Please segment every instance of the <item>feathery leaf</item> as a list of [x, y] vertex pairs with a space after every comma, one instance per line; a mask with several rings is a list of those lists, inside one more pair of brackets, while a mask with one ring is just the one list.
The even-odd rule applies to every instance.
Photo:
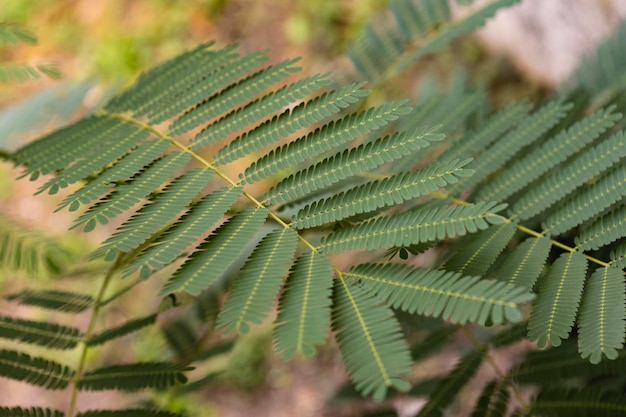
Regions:
[[388, 389], [394, 388], [400, 391], [407, 391], [411, 386], [403, 377], [410, 372], [412, 364], [408, 348], [404, 342], [399, 324], [390, 310], [379, 303], [376, 297], [368, 294], [356, 286], [350, 285], [343, 279], [336, 279], [333, 292], [333, 317], [332, 326], [348, 372], [356, 387], [364, 395], [370, 395], [377, 400], [385, 399]]
[[30, 290], [26, 289], [14, 294], [6, 296], [6, 300], [16, 301], [21, 304], [29, 305], [51, 310], [55, 310], [70, 313], [78, 313], [92, 306], [94, 302], [93, 298], [88, 295], [70, 292], [55, 290]]
[[162, 362], [148, 362], [146, 363], [141, 363], [122, 365], [115, 365], [98, 369], [93, 371], [87, 372], [80, 378], [77, 385], [78, 389], [83, 390], [96, 391], [117, 389], [115, 390], [134, 391], [146, 388], [153, 388], [160, 389], [179, 384], [184, 384], [187, 380], [183, 373], [194, 369], [184, 364], [177, 364]]
[[583, 358], [589, 358], [591, 363], [598, 363], [604, 355], [609, 359], [617, 359], [618, 351], [623, 348], [625, 335], [626, 301], [624, 278], [622, 270], [612, 267], [597, 268], [588, 280], [584, 293], [579, 316], [579, 350]]
[[562, 340], [568, 337], [574, 323], [578, 309], [585, 279], [587, 267], [586, 257], [578, 252], [569, 252], [561, 255], [554, 263], [547, 276], [542, 279], [537, 297], [534, 301], [528, 328], [528, 336], [531, 341], [537, 341], [537, 345], [542, 348], [549, 344], [553, 346], [559, 346]]
[[594, 220], [594, 222], [582, 231], [580, 235], [576, 237], [575, 242], [578, 248], [583, 251], [592, 249], [595, 250], [610, 243], [626, 236], [626, 205], [623, 205], [618, 208]]
[[272, 306], [291, 262], [297, 246], [297, 234], [291, 229], [282, 228], [267, 235], [262, 239], [244, 265], [240, 274], [235, 280], [217, 321], [217, 328], [225, 327], [225, 335], [235, 330], [242, 334], [248, 333], [250, 323], [259, 324], [268, 314]]
[[333, 271], [332, 266], [326, 256], [317, 252], [310, 252], [299, 256], [291, 268], [286, 282], [284, 291], [280, 298], [278, 315], [274, 332], [274, 342], [276, 351], [280, 353], [286, 358], [290, 358], [298, 352], [305, 356], [313, 356], [315, 352], [315, 345], [322, 345], [326, 339], [330, 322], [330, 313]]
[[209, 287], [226, 269], [229, 265], [233, 263], [249, 242], [251, 237], [261, 228], [268, 214], [266, 209], [261, 208], [257, 209], [249, 209], [233, 217], [219, 228], [201, 244], [191, 256], [174, 274], [167, 282], [161, 292], [161, 296], [180, 291], [185, 291], [193, 295], [197, 295], [203, 290]]
[[56, 362], [37, 357], [32, 357], [27, 354], [10, 350], [2, 349], [0, 352], [0, 376], [16, 380], [25, 382], [32, 385], [43, 387], [50, 390], [65, 389], [74, 375], [74, 371], [67, 367]]
[[33, 344], [46, 347], [50, 349], [73, 349], [82, 338], [80, 331], [76, 328], [51, 323], [28, 320], [16, 319], [9, 317], [4, 317], [0, 316], [0, 337], [21, 342]]
[[92, 335], [86, 343], [89, 346], [95, 346], [103, 344], [111, 340], [125, 336], [155, 323], [157, 316], [155, 313], [147, 316], [127, 321], [121, 325], [108, 329], [96, 334]]
[[510, 255], [505, 259], [503, 263], [494, 275], [497, 279], [505, 281], [515, 285], [525, 287], [529, 292], [533, 287], [535, 282], [541, 273], [545, 264], [552, 246], [550, 240], [545, 237], [541, 236], [539, 237], [529, 237], [516, 247]]
[[26, 408], [18, 407], [0, 407], [0, 417], [63, 417], [64, 415], [61, 411], [47, 408], [35, 407]]

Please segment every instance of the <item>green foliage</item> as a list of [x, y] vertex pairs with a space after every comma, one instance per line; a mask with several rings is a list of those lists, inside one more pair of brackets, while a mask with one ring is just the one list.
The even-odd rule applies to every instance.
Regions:
[[[119, 225], [90, 256], [102, 264], [93, 295], [71, 291], [26, 289], [5, 298], [25, 305], [64, 313], [74, 321], [78, 314], [91, 313], [86, 330], [59, 323], [0, 317], [0, 337], [20, 343], [80, 351], [77, 367], [14, 350], [0, 349], [0, 375], [49, 389], [71, 388], [70, 417], [79, 391], [164, 389], [183, 396], [189, 371], [233, 347], [232, 340], [212, 345], [214, 327], [242, 335], [264, 321], [273, 323], [274, 350], [286, 358], [314, 355], [333, 333], [348, 374], [358, 393], [378, 399], [422, 389], [412, 373], [413, 362], [437, 353], [458, 327], [437, 327], [418, 341], [412, 340], [408, 315], [428, 316], [456, 324], [474, 346], [449, 373], [428, 384], [428, 400], [418, 416], [441, 416], [485, 362], [496, 370], [496, 378], [485, 387], [473, 415], [506, 415], [509, 400], [515, 397], [520, 415], [560, 415], [578, 403], [583, 416], [606, 409], [624, 411], [621, 396], [588, 389], [591, 376], [614, 374], [624, 367], [626, 246], [624, 170], [626, 139], [619, 126], [624, 104], [580, 101], [558, 96], [535, 106], [523, 103], [492, 110], [485, 91], [456, 82], [450, 95], [436, 93], [412, 110], [407, 99], [381, 102], [360, 82], [334, 85], [326, 75], [313, 75], [294, 81], [297, 59], [266, 66], [266, 52], [240, 54], [235, 46], [220, 48], [208, 42], [143, 73], [132, 86], [111, 99], [101, 110], [8, 154], [31, 180], [53, 174], [37, 192], [53, 194], [74, 185], [57, 209], [77, 213], [74, 226], [89, 232], [114, 220]], [[370, 25], [350, 51], [356, 66], [371, 80], [386, 79], [419, 58], [483, 24], [496, 11], [517, 1], [497, 0], [454, 23], [447, 2], [397, 0], [389, 5], [395, 21], [383, 29]], [[184, 311], [187, 304], [195, 315], [164, 324], [163, 334], [176, 362], [103, 363], [94, 369], [86, 359], [89, 352], [154, 326], [164, 310]], [[148, 279], [159, 287], [160, 306], [115, 326], [98, 326], [109, 305]], [[501, 371], [489, 353], [526, 337], [548, 350], [529, 355], [509, 373]], [[76, 416], [174, 415], [165, 410], [131, 408], [123, 410], [90, 410]], [[434, 247], [448, 252], [425, 267], [415, 267], [410, 256]], [[581, 394], [551, 390], [545, 379], [566, 378]], [[0, 414], [58, 416], [52, 409], [0, 409]], [[517, 384], [533, 384], [538, 394], [529, 403], [518, 393]], [[216, 373], [204, 370], [188, 387], [198, 389], [212, 380]], [[474, 333], [470, 325], [490, 328]]]

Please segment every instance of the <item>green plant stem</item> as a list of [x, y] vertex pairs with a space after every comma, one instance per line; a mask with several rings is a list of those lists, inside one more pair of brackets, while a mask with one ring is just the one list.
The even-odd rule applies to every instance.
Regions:
[[103, 305], [102, 300], [112, 278], [119, 268], [122, 259], [120, 256], [109, 270], [103, 280], [95, 301], [93, 311], [82, 345], [82, 350], [76, 372], [71, 382], [73, 387], [67, 417], [74, 417], [78, 391], [78, 383], [82, 375], [86, 361], [89, 348], [86, 342], [87, 342], [93, 333], [101, 308]]

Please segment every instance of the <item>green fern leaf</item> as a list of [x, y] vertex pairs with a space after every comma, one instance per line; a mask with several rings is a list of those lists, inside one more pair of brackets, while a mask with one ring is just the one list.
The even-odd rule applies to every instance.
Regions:
[[193, 295], [197, 295], [212, 284], [240, 254], [244, 250], [250, 239], [262, 226], [268, 214], [266, 209], [260, 208], [258, 209], [249, 209], [235, 216], [223, 225], [203, 242], [190, 257], [174, 274], [167, 282], [161, 292], [161, 296], [180, 291], [185, 291]]
[[456, 160], [443, 164], [434, 163], [423, 169], [412, 173], [401, 173], [385, 179], [368, 182], [326, 199], [318, 200], [302, 208], [293, 218], [292, 226], [298, 229], [309, 228], [345, 219], [358, 214], [374, 212], [379, 209], [404, 202], [425, 195], [449, 184], [456, 183], [460, 177], [465, 177], [471, 175], [472, 171], [464, 168], [471, 160], [460, 161]]
[[586, 389], [578, 390], [557, 389], [559, 390], [543, 390], [539, 394], [525, 411], [527, 416], [555, 416], [578, 417], [594, 416], [613, 417], [619, 417], [626, 414], [626, 399], [622, 393], [616, 392], [609, 392], [598, 389], [590, 388]]
[[577, 379], [581, 377], [589, 378], [624, 374], [626, 367], [626, 352], [620, 351], [618, 358], [608, 361], [601, 361], [597, 364], [591, 364], [588, 358], [582, 359], [575, 343], [566, 342], [561, 347], [528, 353], [521, 364], [510, 371], [509, 375], [512, 380], [520, 384], [532, 384], [546, 386], [561, 386], [565, 380]]
[[135, 409], [111, 410], [91, 410], [83, 412], [77, 414], [76, 417], [182, 417], [182, 414], [176, 414], [168, 411], [151, 409], [133, 408]]
[[505, 380], [494, 380], [487, 384], [483, 390], [474, 410], [472, 413], [472, 417], [506, 417], [507, 409], [509, 398], [509, 394]]
[[[255, 182], [302, 162], [316, 158], [328, 150], [353, 140], [362, 135], [367, 134], [388, 124], [390, 120], [390, 115], [400, 114], [399, 109], [392, 106], [380, 106], [363, 112], [349, 115], [337, 121], [333, 121], [298, 139], [272, 151], [246, 169], [242, 179], [247, 183]], [[352, 150], [349, 159], [361, 157], [365, 154], [373, 154], [377, 152], [387, 154], [393, 152], [395, 158], [407, 154], [420, 148], [429, 146], [431, 141], [437, 141], [443, 139], [443, 135], [435, 133], [436, 128], [415, 130], [410, 132], [401, 132], [379, 139], [375, 142], [360, 146]]]
[[147, 316], [127, 321], [121, 325], [114, 327], [93, 335], [87, 340], [86, 344], [89, 346], [95, 346], [103, 344], [111, 340], [125, 336], [155, 323], [158, 314], [152, 314]]
[[490, 266], [495, 262], [499, 255], [505, 248], [517, 230], [515, 222], [508, 222], [497, 226], [490, 227], [485, 230], [466, 236], [458, 241], [454, 247], [461, 248], [453, 254], [446, 262], [444, 266], [447, 270], [454, 271], [465, 275], [480, 276], [486, 273]]
[[626, 236], [626, 204], [596, 219], [589, 227], [585, 228], [575, 240], [577, 247], [584, 251], [592, 249], [595, 250], [610, 243]]
[[70, 313], [77, 313], [85, 310], [93, 305], [94, 301], [92, 297], [88, 295], [70, 292], [55, 290], [23, 290], [21, 292], [7, 296], [6, 300], [16, 301], [21, 304], [35, 306], [46, 309], [60, 311]]
[[149, 362], [147, 363], [141, 363], [122, 365], [115, 365], [99, 369], [85, 373], [77, 383], [77, 388], [81, 390], [98, 391], [116, 389], [114, 390], [134, 391], [146, 388], [150, 388], [161, 389], [176, 385], [183, 384], [188, 380], [183, 373], [194, 368], [181, 364], [177, 364], [161, 362]]
[[413, 313], [442, 318], [453, 323], [477, 322], [484, 325], [489, 319], [494, 323], [501, 324], [506, 320], [512, 322], [519, 321], [522, 317], [519, 307], [534, 297], [524, 289], [494, 280], [481, 280], [477, 277], [464, 277], [456, 273], [439, 270], [406, 267], [400, 264], [359, 264], [344, 275], [350, 277], [394, 308]]
[[88, 182], [68, 196], [60, 203], [55, 212], [57, 212], [69, 206], [69, 211], [75, 211], [79, 209], [81, 204], [88, 204], [100, 196], [110, 191], [113, 184], [131, 178], [139, 171], [156, 159], [160, 155], [169, 147], [169, 143], [161, 140], [149, 140], [140, 145], [101, 172], [96, 174], [93, 179]]
[[622, 199], [626, 194], [626, 166], [620, 164], [601, 175], [596, 181], [589, 185], [557, 208], [550, 215], [544, 223], [543, 228], [552, 234], [557, 235], [565, 232], [581, 224], [585, 221], [595, 217], [613, 204]]
[[118, 251], [127, 252], [138, 247], [142, 243], [180, 213], [204, 187], [213, 174], [213, 170], [203, 169], [195, 169], [180, 176], [165, 188], [152, 202], [145, 205], [127, 221], [119, 227], [113, 235], [103, 242], [102, 246], [93, 253], [92, 259], [105, 254], [105, 260], [113, 260]]
[[285, 289], [279, 300], [279, 309], [274, 332], [274, 342], [276, 351], [289, 359], [297, 353], [307, 356], [313, 356], [315, 352], [315, 345], [323, 344], [326, 339], [330, 322], [330, 313], [333, 269], [327, 257], [317, 252], [311, 252], [299, 256], [296, 260], [290, 271], [285, 285]]
[[626, 268], [626, 244], [621, 244], [616, 250], [612, 251], [611, 252], [610, 257], [611, 255], [611, 263], [615, 265], [619, 268], [624, 269]]
[[56, 362], [37, 357], [32, 357], [24, 353], [3, 349], [0, 352], [0, 375], [7, 378], [25, 382], [32, 385], [43, 387], [50, 390], [65, 389], [75, 373], [67, 367]]
[[[268, 192], [264, 198], [267, 204], [275, 204], [298, 199], [316, 191], [325, 188], [361, 172], [365, 172], [406, 155], [422, 146], [413, 144], [410, 137], [403, 143], [396, 143], [395, 139], [402, 135], [394, 135], [390, 141], [388, 137], [334, 155], [317, 164], [293, 174], [281, 181]], [[422, 143], [422, 139], [417, 140]]]
[[135, 271], [140, 270], [140, 279], [146, 279], [153, 273], [170, 264], [183, 254], [196, 240], [206, 232], [208, 226], [216, 223], [231, 206], [241, 194], [242, 190], [239, 186], [218, 190], [204, 197], [198, 202], [177, 222], [168, 229], [126, 267], [124, 271], [125, 276], [129, 275]]
[[391, 217], [380, 217], [352, 227], [339, 230], [327, 236], [322, 242], [322, 249], [328, 253], [337, 253], [355, 250], [370, 250], [400, 246], [407, 246], [418, 243], [448, 238], [487, 228], [491, 224], [500, 224], [504, 220], [496, 213], [505, 207], [494, 203], [480, 203], [472, 206], [457, 206], [452, 208], [407, 212]]
[[189, 361], [197, 352], [199, 341], [198, 337], [195, 333], [190, 323], [182, 320], [177, 320], [169, 323], [162, 328], [162, 333], [169, 348], [176, 356], [180, 361]]
[[498, 140], [498, 141], [476, 158], [469, 167], [476, 171], [473, 176], [464, 180], [452, 188], [455, 192], [469, 188], [481, 183], [492, 174], [502, 167], [523, 148], [530, 145], [540, 138], [547, 131], [559, 122], [573, 106], [570, 104], [564, 104], [560, 101], [555, 101], [547, 104], [519, 123], [517, 127]]
[[377, 400], [385, 399], [388, 389], [394, 388], [400, 391], [407, 391], [411, 387], [403, 377], [411, 371], [412, 364], [408, 348], [404, 342], [399, 324], [389, 309], [380, 305], [377, 299], [355, 286], [349, 286], [344, 279], [337, 279], [335, 283], [333, 294], [333, 317], [332, 326], [347, 370], [357, 389], [364, 395], [370, 395]]
[[125, 123], [120, 123], [118, 127], [113, 131], [107, 131], [105, 137], [104, 143], [94, 149], [92, 149], [74, 164], [68, 167], [56, 175], [39, 188], [38, 193], [48, 190], [48, 194], [56, 194], [60, 188], [64, 188], [80, 180], [84, 179], [107, 166], [112, 161], [116, 161], [141, 142], [146, 138], [147, 132], [141, 129], [136, 126]]
[[260, 120], [264, 119], [270, 115], [283, 109], [284, 107], [297, 102], [303, 99], [314, 91], [328, 85], [331, 81], [324, 75], [315, 75], [303, 79], [280, 89], [248, 104], [244, 107], [233, 111], [205, 128], [194, 137], [191, 142], [191, 149], [196, 150], [214, 143], [235, 132], [239, 131]]
[[454, 400], [459, 392], [473, 377], [482, 362], [486, 352], [482, 350], [471, 353], [460, 360], [452, 372], [443, 379], [431, 394], [428, 401], [415, 417], [441, 417], [445, 408]]
[[0, 45], [7, 43], [14, 44], [18, 43], [23, 42], [30, 44], [36, 44], [37, 40], [35, 36], [29, 31], [23, 28], [18, 25], [10, 23], [2, 22], [0, 25]]
[[23, 407], [0, 407], [0, 417], [63, 417], [64, 415], [61, 411], [47, 408], [46, 409], [39, 407], [21, 408]]
[[187, 90], [184, 94], [180, 94], [181, 89], [176, 94], [171, 101], [164, 105], [162, 102], [149, 111], [149, 120], [151, 124], [158, 124], [180, 113], [194, 105], [200, 103], [206, 98], [226, 87], [232, 82], [241, 77], [268, 59], [265, 52], [255, 52], [231, 61], [212, 72], [210, 77], [193, 84], [193, 88]]
[[86, 233], [92, 230], [96, 227], [96, 220], [102, 224], [107, 224], [109, 220], [129, 209], [140, 201], [144, 197], [154, 191], [187, 163], [191, 157], [186, 153], [173, 153], [162, 158], [156, 161], [134, 177], [130, 183], [121, 185], [117, 189], [100, 201], [91, 207], [83, 214], [76, 219], [72, 228], [73, 229], [84, 224]]
[[98, 154], [102, 150], [112, 145], [114, 141], [109, 140], [108, 136], [127, 126], [123, 121], [102, 116], [93, 116], [56, 131], [20, 149], [11, 156], [18, 164], [26, 166], [26, 171], [20, 178], [30, 174], [30, 179], [34, 180], [41, 175], [48, 174], [67, 167], [75, 160]]
[[476, 198], [481, 201], [503, 200], [523, 188], [534, 180], [560, 163], [599, 137], [603, 133], [612, 127], [622, 117], [621, 113], [613, 113], [615, 106], [610, 106], [609, 108], [600, 110], [593, 115], [578, 122], [544, 143], [523, 157], [517, 160], [492, 182], [482, 189]]
[[579, 350], [583, 358], [589, 357], [590, 362], [595, 364], [601, 361], [603, 355], [610, 359], [616, 359], [618, 355], [618, 350], [623, 348], [625, 335], [626, 302], [624, 278], [621, 270], [613, 267], [606, 267], [596, 269], [589, 279], [584, 292], [579, 319]]
[[107, 111], [117, 113], [132, 112], [136, 118], [145, 116], [149, 117], [160, 108], [169, 105], [181, 97], [182, 92], [186, 92], [193, 87], [197, 87], [198, 82], [207, 76], [211, 75], [238, 56], [234, 51], [237, 46], [231, 46], [218, 50], [211, 50], [212, 43], [202, 44], [195, 48], [171, 59], [156, 67], [142, 74], [132, 86], [121, 94], [112, 99], [105, 107]]
[[509, 106], [489, 117], [485, 124], [480, 126], [479, 129], [467, 135], [461, 140], [456, 142], [442, 153], [437, 159], [443, 161], [452, 160], [470, 155], [474, 155], [486, 149], [504, 133], [510, 129], [526, 117], [532, 106], [527, 103], [518, 103]]
[[587, 268], [586, 258], [579, 252], [563, 253], [554, 263], [550, 271], [541, 284], [537, 297], [534, 301], [528, 328], [528, 336], [531, 341], [537, 341], [538, 346], [542, 348], [549, 344], [553, 346], [559, 346], [562, 340], [567, 338], [574, 323], [582, 292]]
[[474, 12], [463, 19], [443, 26], [440, 30], [425, 43], [421, 45], [418, 49], [401, 60], [397, 65], [398, 71], [402, 71], [412, 64], [428, 54], [434, 53], [445, 46], [450, 42], [455, 39], [473, 31], [482, 26], [501, 9], [509, 7], [519, 2], [521, 0], [495, 0], [484, 7]]
[[73, 349], [81, 339], [82, 335], [78, 329], [46, 322], [41, 322], [28, 320], [16, 319], [9, 317], [4, 317], [0, 316], [0, 337], [21, 342], [33, 344], [46, 347], [50, 349]]
[[549, 238], [541, 236], [528, 238], [514, 249], [512, 253], [506, 258], [501, 266], [494, 275], [497, 279], [505, 281], [517, 286], [521, 286], [525, 288], [529, 291], [533, 288], [535, 282], [541, 273], [546, 262], [552, 246]]
[[626, 136], [622, 130], [617, 134], [586, 151], [570, 161], [560, 170], [532, 188], [515, 203], [513, 211], [520, 219], [528, 219], [542, 212], [579, 187], [599, 174], [610, 168], [626, 155]]
[[298, 241], [298, 236], [293, 230], [283, 228], [270, 233], [260, 242], [243, 267], [240, 275], [236, 278], [217, 321], [217, 328], [225, 327], [225, 334], [230, 334], [234, 329], [243, 335], [248, 332], [250, 323], [260, 324], [268, 314], [272, 306], [294, 255]]
[[[292, 110], [284, 112], [254, 129], [236, 138], [226, 146], [219, 151], [214, 160], [216, 165], [224, 164], [245, 156], [285, 137], [322, 120], [342, 110], [359, 101], [361, 97], [368, 95], [370, 91], [360, 88], [366, 83], [360, 83], [347, 86], [340, 89], [325, 93], [318, 97], [299, 105]], [[390, 120], [395, 120], [396, 116], [389, 115]], [[405, 107], [400, 107], [399, 111]]]
[[186, 112], [175, 120], [169, 128], [170, 135], [174, 136], [182, 134], [206, 121], [235, 108], [244, 102], [260, 94], [271, 85], [276, 83], [300, 70], [300, 68], [291, 66], [300, 59], [291, 59], [274, 66], [270, 66], [265, 68], [227, 88]]

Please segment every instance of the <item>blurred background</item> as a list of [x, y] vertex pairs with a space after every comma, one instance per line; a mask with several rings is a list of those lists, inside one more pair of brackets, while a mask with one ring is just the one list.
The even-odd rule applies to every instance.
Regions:
[[[282, 0], [40, 0], [0, 0], [0, 22], [18, 23], [39, 38], [37, 45], [1, 46], [0, 57], [1, 62], [55, 63], [63, 75], [60, 80], [46, 78], [19, 83], [0, 83], [0, 146], [10, 150], [84, 113], [118, 89], [131, 83], [141, 71], [200, 43], [214, 40], [220, 45], [239, 43], [243, 53], [270, 48], [272, 62], [300, 56], [304, 73], [333, 72], [339, 76], [353, 72], [345, 52], [367, 22], [386, 9], [386, 0], [330, 0], [326, 1]], [[521, 5], [502, 12], [484, 30], [453, 44], [442, 53], [424, 60], [409, 75], [402, 93], [419, 99], [415, 84], [423, 77], [429, 76], [443, 82], [461, 69], [473, 81], [488, 85], [496, 103], [548, 95], [554, 88], [567, 79], [581, 58], [612, 33], [621, 18], [626, 17], [626, 0], [524, 0]], [[244, 338], [226, 358], [220, 358], [213, 364], [216, 370], [225, 370], [211, 388], [184, 405], [196, 411], [199, 416], [246, 416], [253, 412], [258, 415], [289, 416], [349, 415], [350, 410], [328, 405], [328, 400], [346, 379], [337, 351], [332, 345], [324, 348], [315, 359], [284, 362], [272, 355], [270, 328], [260, 328]], [[14, 180], [20, 172], [3, 162], [0, 166], [0, 210], [16, 221], [35, 229], [44, 230], [69, 249], [69, 258], [83, 255], [107, 234], [95, 232], [87, 236], [65, 232], [71, 226], [72, 216], [65, 212], [53, 214], [54, 207], [64, 195], [32, 197], [40, 183]], [[39, 396], [37, 391], [24, 384], [0, 379], [0, 397], [4, 404], [49, 405], [50, 399]], [[128, 345], [129, 353], [143, 360], [154, 359], [164, 348], [163, 337], [155, 332]], [[56, 117], [37, 124], [38, 113], [25, 115], [14, 112], [22, 101], [43, 93], [41, 113], [59, 112]], [[141, 313], [143, 303], [154, 303], [147, 291], [143, 299], [131, 299], [118, 313], [119, 317]], [[0, 272], [1, 293], [24, 286], [18, 279], [25, 276]], [[81, 395], [81, 404], [95, 408], [115, 399], [106, 395]], [[444, 356], [439, 362], [427, 363], [419, 371], [426, 375], [450, 366], [454, 360]], [[55, 107], [55, 94], [67, 98], [68, 94], [76, 95], [66, 113]], [[454, 13], [459, 19], [467, 13], [467, 6], [455, 6]], [[407, 409], [407, 415], [419, 405], [419, 401], [395, 406]], [[59, 394], [59, 404], [67, 400]], [[82, 283], [88, 291], [90, 282]], [[475, 5], [487, 2], [475, 0]]]

